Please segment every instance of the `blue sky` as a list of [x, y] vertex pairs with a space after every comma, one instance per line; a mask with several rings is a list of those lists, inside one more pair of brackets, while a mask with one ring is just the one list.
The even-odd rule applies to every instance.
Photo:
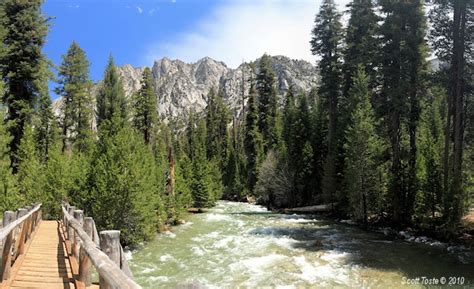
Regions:
[[[273, 55], [281, 54], [297, 59], [303, 59], [315, 62], [309, 50], [309, 42], [313, 19], [320, 4], [319, 0], [143, 0], [46, 0], [43, 9], [44, 13], [53, 18], [44, 51], [56, 65], [60, 64], [62, 55], [66, 52], [73, 39], [85, 50], [91, 65], [91, 77], [95, 82], [101, 79], [108, 55], [112, 53], [118, 65], [129, 64], [136, 66], [152, 66], [155, 59], [166, 57], [192, 62], [206, 56], [225, 62], [229, 67], [236, 67], [243, 61], [253, 60], [266, 52]], [[349, 0], [336, 0], [342, 10]]]

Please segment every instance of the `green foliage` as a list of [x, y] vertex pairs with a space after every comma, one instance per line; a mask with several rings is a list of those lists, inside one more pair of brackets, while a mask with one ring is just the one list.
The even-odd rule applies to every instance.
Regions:
[[125, 124], [128, 119], [127, 102], [123, 88], [123, 86], [118, 73], [112, 56], [109, 56], [108, 63], [104, 75], [103, 81], [100, 85], [97, 97], [97, 124], [99, 129], [104, 128], [105, 131], [113, 133], [121, 129]]
[[50, 150], [54, 145], [54, 143], [57, 137], [57, 124], [52, 108], [52, 103], [50, 98], [48, 94], [42, 95], [39, 102], [37, 127], [35, 130], [35, 135], [36, 145], [40, 160], [45, 163], [48, 159]]
[[30, 123], [39, 92], [38, 81], [41, 81], [43, 72], [42, 69], [45, 58], [41, 51], [44, 44], [48, 28], [47, 21], [41, 10], [42, 0], [23, 1], [11, 0], [6, 0], [1, 3], [3, 15], [0, 19], [0, 25], [5, 28], [2, 45], [3, 53], [0, 53], [0, 74], [5, 82], [6, 92], [3, 96], [2, 101], [8, 108], [7, 120], [11, 120], [9, 130], [12, 137], [10, 144], [11, 155], [14, 171], [17, 169], [20, 141], [23, 137], [24, 128]]
[[153, 132], [157, 127], [158, 118], [157, 111], [157, 99], [153, 87], [153, 80], [151, 70], [146, 66], [142, 74], [141, 88], [134, 97], [132, 106], [133, 112], [133, 122], [134, 126], [143, 136], [144, 140], [146, 144], [150, 144]]
[[376, 133], [375, 124], [376, 123], [373, 110], [370, 101], [369, 81], [361, 66], [353, 79], [353, 85], [349, 92], [350, 97], [354, 100], [355, 105], [355, 109], [351, 117], [351, 123], [346, 132], [346, 142], [344, 147], [346, 154], [345, 187], [348, 194], [350, 206], [349, 212], [357, 221], [366, 223], [369, 215], [380, 212], [382, 197], [382, 193], [384, 189], [383, 177], [384, 171], [379, 159], [383, 147], [383, 143]]
[[229, 124], [230, 120], [228, 109], [224, 103], [221, 93], [216, 93], [214, 88], [211, 89], [208, 95], [206, 111], [206, 150], [208, 159], [217, 159], [220, 169], [224, 169], [226, 158], [227, 160], [227, 150], [228, 142], [227, 125]]
[[71, 170], [72, 163], [67, 155], [63, 154], [61, 150], [61, 145], [59, 144], [53, 144], [49, 150], [49, 153], [47, 162], [43, 169], [42, 173], [44, 177], [44, 185], [42, 189], [42, 195], [43, 203], [42, 208], [44, 216], [42, 217], [49, 219], [57, 219], [61, 217], [61, 209], [60, 207], [61, 201], [66, 199], [71, 190], [73, 178], [72, 177], [73, 170]]
[[10, 159], [9, 142], [11, 141], [11, 137], [8, 131], [7, 124], [3, 120], [5, 116], [4, 109], [0, 109], [0, 195], [1, 193], [0, 211], [12, 210], [24, 204], [24, 198], [20, 195], [18, 193], [17, 181], [16, 176], [12, 175], [12, 170], [10, 166], [11, 161]]
[[252, 192], [257, 181], [258, 169], [263, 157], [263, 140], [258, 127], [259, 114], [258, 113], [256, 101], [257, 94], [256, 93], [255, 87], [252, 83], [250, 90], [250, 93], [248, 103], [248, 110], [246, 116], [245, 126], [244, 147], [245, 152], [247, 161], [247, 169], [246, 167], [247, 175], [247, 186], [249, 191]]
[[246, 189], [245, 176], [245, 156], [242, 151], [238, 145], [238, 140], [236, 135], [231, 138], [231, 142], [229, 142], [227, 163], [225, 169], [223, 173], [223, 182], [225, 187], [224, 192], [225, 193], [224, 197], [228, 199], [237, 200], [242, 200], [247, 193]]
[[441, 116], [441, 101], [445, 96], [444, 91], [438, 87], [434, 87], [430, 97], [428, 98], [421, 116], [420, 127], [418, 135], [419, 143], [418, 170], [418, 178], [420, 181], [421, 192], [417, 197], [417, 207], [418, 217], [426, 223], [431, 223], [435, 220], [436, 212], [442, 211], [443, 195], [443, 186], [442, 181], [443, 177], [442, 164], [442, 155], [444, 146], [444, 142], [443, 122]]
[[191, 183], [191, 191], [195, 207], [206, 207], [213, 206], [215, 202], [222, 194], [221, 174], [216, 160], [212, 160], [208, 161], [206, 154], [206, 149], [205, 145], [206, 137], [206, 129], [205, 122], [202, 118], [195, 123], [194, 117], [190, 115], [190, 121], [188, 129], [188, 139], [193, 173]]
[[92, 135], [92, 99], [91, 95], [92, 83], [89, 77], [89, 62], [84, 51], [79, 46], [74, 40], [67, 52], [62, 58], [62, 63], [59, 69], [59, 78], [58, 82], [59, 86], [56, 89], [56, 93], [63, 97], [63, 105], [61, 108], [63, 116], [61, 123], [63, 142], [63, 151], [70, 149], [71, 143], [78, 152], [86, 152], [90, 150], [93, 142]]
[[192, 164], [189, 158], [186, 154], [183, 154], [176, 167], [175, 176], [175, 182], [176, 186], [175, 189], [176, 198], [177, 216], [179, 218], [186, 214], [186, 209], [193, 205], [193, 200], [191, 188], [191, 182], [193, 178], [193, 169]]
[[[348, 45], [345, 49], [343, 70], [344, 74], [343, 95], [347, 96], [352, 83], [352, 78], [356, 75], [359, 65], [363, 66], [369, 80], [369, 89], [374, 88], [377, 80], [376, 73], [376, 68], [378, 65], [377, 57], [380, 43], [378, 39], [378, 24], [379, 18], [374, 11], [374, 2], [371, 0], [355, 0], [350, 3], [350, 18], [346, 30], [345, 41]], [[347, 114], [350, 116], [350, 112]]]
[[90, 184], [88, 179], [90, 174], [91, 164], [93, 156], [94, 158], [93, 150], [88, 154], [77, 152], [75, 153], [68, 159], [70, 179], [70, 186], [68, 190], [67, 198], [71, 204], [73, 204], [77, 207], [83, 208], [87, 214], [92, 205], [93, 199], [89, 192], [90, 192]]
[[160, 206], [162, 194], [157, 188], [156, 177], [156, 168], [152, 153], [135, 131], [127, 126], [110, 135], [104, 135], [99, 143], [89, 170], [89, 183], [92, 202], [90, 204], [90, 215], [94, 217], [96, 223], [100, 229], [114, 229], [121, 230], [121, 240], [126, 245], [136, 245], [140, 242], [151, 238], [159, 225], [156, 209]]
[[381, 94], [382, 104], [379, 114], [386, 116], [387, 133], [390, 139], [391, 172], [390, 185], [390, 194], [392, 198], [392, 203], [391, 213], [393, 222], [398, 224], [411, 222], [417, 191], [419, 189], [416, 170], [417, 166], [417, 143], [416, 138], [420, 112], [420, 101], [425, 94], [425, 87], [424, 80], [426, 65], [426, 46], [424, 38], [426, 27], [426, 22], [422, 1], [398, 2], [385, 0], [380, 2], [382, 11], [386, 16], [381, 27], [383, 54], [381, 74], [382, 86]]
[[43, 194], [44, 178], [43, 167], [38, 157], [35, 145], [34, 132], [31, 126], [27, 125], [25, 128], [18, 152], [18, 158], [19, 162], [17, 175], [19, 192], [26, 201], [27, 203], [44, 202], [48, 202], [48, 197]]
[[258, 124], [259, 130], [262, 136], [264, 150], [265, 152], [275, 148], [278, 144], [279, 135], [276, 128], [277, 122], [277, 108], [278, 104], [276, 90], [276, 86], [275, 82], [276, 76], [272, 66], [272, 60], [270, 56], [265, 53], [260, 59], [258, 66], [258, 72], [256, 76], [256, 88], [258, 92]]
[[322, 188], [326, 201], [335, 201], [338, 188], [337, 176], [340, 171], [338, 154], [340, 150], [341, 143], [340, 138], [341, 134], [338, 126], [339, 110], [339, 100], [341, 93], [342, 72], [341, 71], [341, 43], [343, 35], [342, 26], [340, 21], [341, 15], [337, 10], [333, 0], [324, 0], [315, 19], [315, 25], [312, 32], [311, 46], [311, 50], [314, 55], [319, 55], [321, 59], [318, 65], [321, 77], [321, 82], [318, 90], [318, 94], [321, 98], [321, 103], [328, 112], [329, 119], [327, 135], [327, 146], [328, 150], [324, 165], [324, 171], [322, 183]]

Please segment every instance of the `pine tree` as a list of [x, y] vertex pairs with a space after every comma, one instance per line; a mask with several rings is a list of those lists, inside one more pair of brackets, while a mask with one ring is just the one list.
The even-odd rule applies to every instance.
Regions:
[[126, 245], [136, 245], [140, 242], [151, 238], [158, 227], [158, 218], [155, 211], [162, 201], [162, 193], [158, 189], [156, 181], [156, 168], [151, 150], [144, 143], [141, 137], [128, 125], [112, 134], [105, 134], [101, 139], [90, 167], [89, 174], [90, 193], [93, 200], [90, 208], [90, 215], [94, 217], [97, 225], [100, 229], [114, 229], [121, 230], [121, 240]]
[[418, 139], [419, 139], [420, 152], [419, 163], [420, 168], [418, 177], [421, 183], [422, 192], [417, 203], [423, 218], [427, 213], [434, 220], [436, 213], [440, 211], [443, 198], [442, 165], [443, 139], [443, 124], [441, 116], [441, 101], [445, 96], [444, 91], [438, 87], [434, 87], [431, 91], [431, 94], [425, 105], [421, 118], [419, 133]]
[[270, 56], [265, 53], [260, 59], [258, 66], [258, 72], [256, 76], [256, 88], [258, 92], [258, 124], [261, 135], [262, 134], [264, 150], [266, 152], [276, 147], [278, 143], [278, 135], [276, 127], [277, 117], [277, 110], [278, 104], [275, 83], [276, 76], [272, 66], [272, 60]]
[[295, 139], [296, 145], [295, 158], [290, 158], [296, 166], [295, 188], [297, 188], [298, 194], [301, 201], [300, 205], [304, 205], [309, 203], [313, 200], [314, 180], [313, 178], [314, 174], [314, 166], [313, 162], [314, 156], [314, 152], [310, 143], [312, 135], [313, 127], [311, 123], [311, 115], [306, 95], [303, 93], [299, 95], [298, 113], [296, 127], [296, 134]]
[[19, 191], [22, 196], [28, 203], [41, 202], [47, 201], [47, 197], [43, 193], [44, 178], [43, 171], [43, 167], [38, 157], [35, 145], [34, 132], [31, 126], [27, 124], [24, 131], [23, 138], [21, 139], [20, 146], [18, 150], [18, 158], [19, 162], [17, 174]]
[[193, 133], [189, 134], [190, 140], [189, 139], [191, 154], [191, 161], [193, 165], [193, 176], [191, 184], [192, 194], [195, 207], [205, 207], [212, 206], [215, 200], [213, 194], [210, 165], [207, 159], [205, 143], [206, 129], [205, 122], [202, 118], [196, 124], [191, 121], [190, 125], [193, 127], [196, 126]]
[[285, 99], [285, 105], [283, 109], [283, 129], [282, 136], [285, 143], [287, 149], [290, 149], [295, 141], [294, 134], [295, 133], [293, 129], [294, 123], [296, 122], [297, 114], [295, 98], [294, 94], [293, 87], [290, 87], [287, 92]]
[[118, 73], [112, 56], [110, 56], [108, 62], [104, 75], [103, 81], [100, 85], [97, 97], [97, 125], [100, 130], [103, 124], [108, 132], [114, 132], [122, 128], [128, 119], [127, 102], [123, 88], [123, 86]]
[[381, 95], [383, 103], [383, 111], [387, 112], [386, 122], [390, 138], [391, 154], [391, 176], [390, 193], [392, 200], [392, 221], [397, 224], [411, 222], [418, 185], [416, 166], [417, 151], [416, 136], [420, 111], [420, 100], [424, 94], [424, 76], [426, 47], [424, 38], [426, 23], [423, 8], [421, 1], [399, 2], [387, 1], [380, 1], [383, 13], [387, 15], [381, 29], [383, 48], [382, 71], [382, 86]]
[[176, 172], [176, 202], [178, 210], [177, 209], [178, 219], [185, 214], [187, 208], [191, 207], [193, 205], [193, 201], [191, 189], [191, 183], [193, 176], [192, 164], [190, 160], [187, 155], [183, 153], [182, 157], [177, 161]]
[[247, 166], [246, 170], [247, 172], [247, 186], [249, 191], [252, 192], [257, 181], [258, 171], [259, 165], [262, 160], [263, 150], [262, 137], [259, 131], [258, 126], [258, 121], [259, 117], [256, 100], [257, 94], [254, 84], [251, 84], [247, 106], [247, 110], [245, 126], [244, 146], [247, 162], [246, 160]]
[[144, 140], [146, 144], [150, 144], [152, 138], [153, 132], [157, 127], [158, 118], [157, 109], [157, 99], [153, 87], [153, 80], [151, 70], [146, 66], [142, 74], [141, 88], [135, 96], [133, 104], [133, 122], [134, 126], [143, 136]]
[[206, 150], [208, 159], [216, 158], [221, 169], [224, 169], [225, 162], [227, 158], [227, 151], [228, 141], [227, 126], [230, 121], [230, 118], [228, 110], [222, 98], [221, 93], [216, 93], [215, 88], [210, 89], [207, 100], [206, 115]]
[[359, 67], [359, 72], [353, 77], [353, 85], [349, 93], [351, 98], [355, 100], [356, 107], [351, 117], [351, 123], [346, 132], [346, 142], [344, 147], [346, 155], [345, 185], [348, 192], [350, 204], [350, 214], [359, 222], [367, 223], [369, 214], [374, 213], [378, 213], [381, 203], [381, 197], [383, 190], [383, 183], [381, 182], [383, 169], [378, 162], [378, 157], [382, 148], [382, 143], [375, 130], [375, 119], [373, 110], [370, 101], [370, 96], [369, 81], [362, 67]]
[[91, 95], [92, 83], [89, 77], [89, 63], [85, 53], [75, 41], [73, 41], [66, 54], [62, 56], [63, 61], [59, 69], [59, 87], [56, 88], [56, 93], [63, 97], [62, 116], [61, 127], [63, 144], [62, 151], [70, 150], [72, 144], [80, 152], [90, 151], [92, 143], [92, 100]]
[[341, 16], [337, 9], [333, 0], [324, 0], [321, 5], [318, 15], [316, 15], [314, 28], [312, 32], [311, 49], [313, 55], [319, 55], [321, 59], [318, 65], [321, 77], [321, 83], [318, 92], [323, 101], [323, 105], [327, 107], [329, 119], [327, 141], [327, 145], [328, 151], [324, 166], [324, 172], [322, 188], [326, 201], [334, 201], [336, 196], [337, 186], [337, 158], [340, 147], [340, 143], [338, 139], [339, 100], [341, 92], [341, 54], [342, 26], [340, 20]]
[[314, 102], [311, 109], [311, 121], [313, 124], [311, 139], [311, 143], [313, 150], [314, 159], [313, 160], [314, 177], [313, 181], [314, 185], [314, 191], [316, 194], [322, 192], [323, 175], [324, 169], [324, 164], [326, 159], [327, 153], [327, 139], [328, 115], [326, 107], [322, 103], [321, 98], [317, 95], [315, 90], [312, 90], [311, 98]]
[[243, 175], [244, 171], [244, 157], [239, 148], [236, 144], [236, 138], [234, 135], [229, 143], [228, 152], [229, 152], [223, 177], [223, 181], [225, 188], [226, 199], [241, 200], [245, 193], [245, 183]]
[[25, 126], [29, 124], [37, 101], [38, 90], [37, 81], [41, 79], [41, 68], [45, 58], [41, 51], [44, 44], [48, 28], [47, 19], [41, 10], [42, 0], [25, 1], [5, 0], [2, 4], [3, 15], [0, 23], [5, 29], [2, 45], [5, 50], [0, 60], [0, 74], [5, 82], [6, 92], [3, 97], [3, 102], [8, 108], [7, 120], [11, 121], [9, 128], [12, 139], [10, 145], [13, 169], [17, 170], [20, 141], [22, 139]]
[[49, 152], [55, 141], [57, 136], [57, 122], [53, 112], [51, 99], [49, 95], [48, 81], [53, 78], [51, 71], [49, 71], [47, 64], [43, 61], [42, 76], [38, 81], [37, 86], [39, 89], [39, 104], [37, 110], [37, 116], [35, 134], [36, 145], [40, 161], [45, 162], [48, 160]]
[[66, 199], [73, 186], [73, 180], [71, 172], [75, 170], [71, 169], [72, 162], [70, 160], [68, 155], [62, 153], [62, 143], [56, 142], [58, 143], [52, 143], [49, 150], [48, 159], [47, 163], [44, 165], [42, 174], [44, 175], [44, 184], [42, 193], [43, 193], [45, 197], [42, 205], [43, 213], [43, 218], [52, 219], [58, 219], [61, 215], [60, 205], [61, 201]]
[[[16, 176], [12, 175], [12, 170], [10, 166], [11, 162], [10, 157], [9, 144], [11, 140], [11, 137], [8, 131], [7, 124], [2, 121], [0, 121], [0, 195], [1, 195], [0, 208], [1, 211], [11, 210], [12, 208], [21, 206], [24, 202], [24, 200], [18, 193], [17, 181]], [[0, 107], [0, 120], [5, 118], [5, 109]]]
[[366, 73], [370, 81], [369, 88], [373, 89], [377, 80], [376, 73], [376, 68], [378, 64], [378, 58], [379, 42], [377, 38], [378, 32], [378, 24], [379, 18], [374, 11], [374, 5], [372, 0], [354, 0], [348, 5], [350, 9], [350, 16], [346, 30], [345, 41], [347, 45], [344, 52], [344, 63], [343, 67], [344, 75], [344, 84], [343, 95], [347, 96], [352, 83], [352, 79], [356, 74], [359, 65], [363, 65]]

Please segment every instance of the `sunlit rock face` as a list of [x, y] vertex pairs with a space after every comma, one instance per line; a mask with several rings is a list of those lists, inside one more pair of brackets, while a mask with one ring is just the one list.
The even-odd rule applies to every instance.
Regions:
[[[206, 96], [212, 87], [221, 92], [225, 100], [234, 115], [239, 115], [247, 99], [249, 88], [249, 80], [252, 76], [251, 63], [244, 63], [235, 69], [227, 67], [225, 63], [206, 57], [194, 63], [186, 63], [180, 60], [171, 60], [165, 57], [154, 62], [152, 69], [154, 88], [158, 102], [158, 112], [161, 118], [166, 119], [185, 116], [192, 110], [196, 112], [202, 111], [206, 105]], [[276, 73], [276, 88], [281, 97], [292, 85], [296, 91], [308, 91], [317, 85], [318, 75], [316, 67], [307, 61], [299, 60], [294, 60], [284, 56], [273, 56], [273, 66]], [[140, 89], [143, 67], [135, 68], [127, 64], [117, 68], [122, 81], [126, 95], [130, 97]], [[55, 113], [60, 116], [61, 98], [59, 98], [54, 105]]]

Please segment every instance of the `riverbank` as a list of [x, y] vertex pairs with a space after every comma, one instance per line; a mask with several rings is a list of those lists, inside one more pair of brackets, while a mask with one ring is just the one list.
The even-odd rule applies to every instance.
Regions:
[[380, 232], [389, 237], [395, 238], [411, 242], [441, 245], [447, 248], [463, 248], [463, 250], [474, 250], [474, 209], [470, 210], [463, 219], [463, 222], [457, 233], [453, 235], [448, 235], [442, 231], [430, 228], [423, 228], [415, 226], [409, 227], [402, 227], [394, 228], [387, 222], [379, 218], [377, 219], [373, 218], [369, 220], [368, 224], [360, 224], [349, 219], [342, 219], [337, 215], [332, 214], [335, 204], [323, 204], [318, 205], [290, 208], [286, 208], [273, 210], [275, 213], [317, 215], [322, 214], [326, 217], [338, 222], [356, 226], [364, 230], [375, 232]]

